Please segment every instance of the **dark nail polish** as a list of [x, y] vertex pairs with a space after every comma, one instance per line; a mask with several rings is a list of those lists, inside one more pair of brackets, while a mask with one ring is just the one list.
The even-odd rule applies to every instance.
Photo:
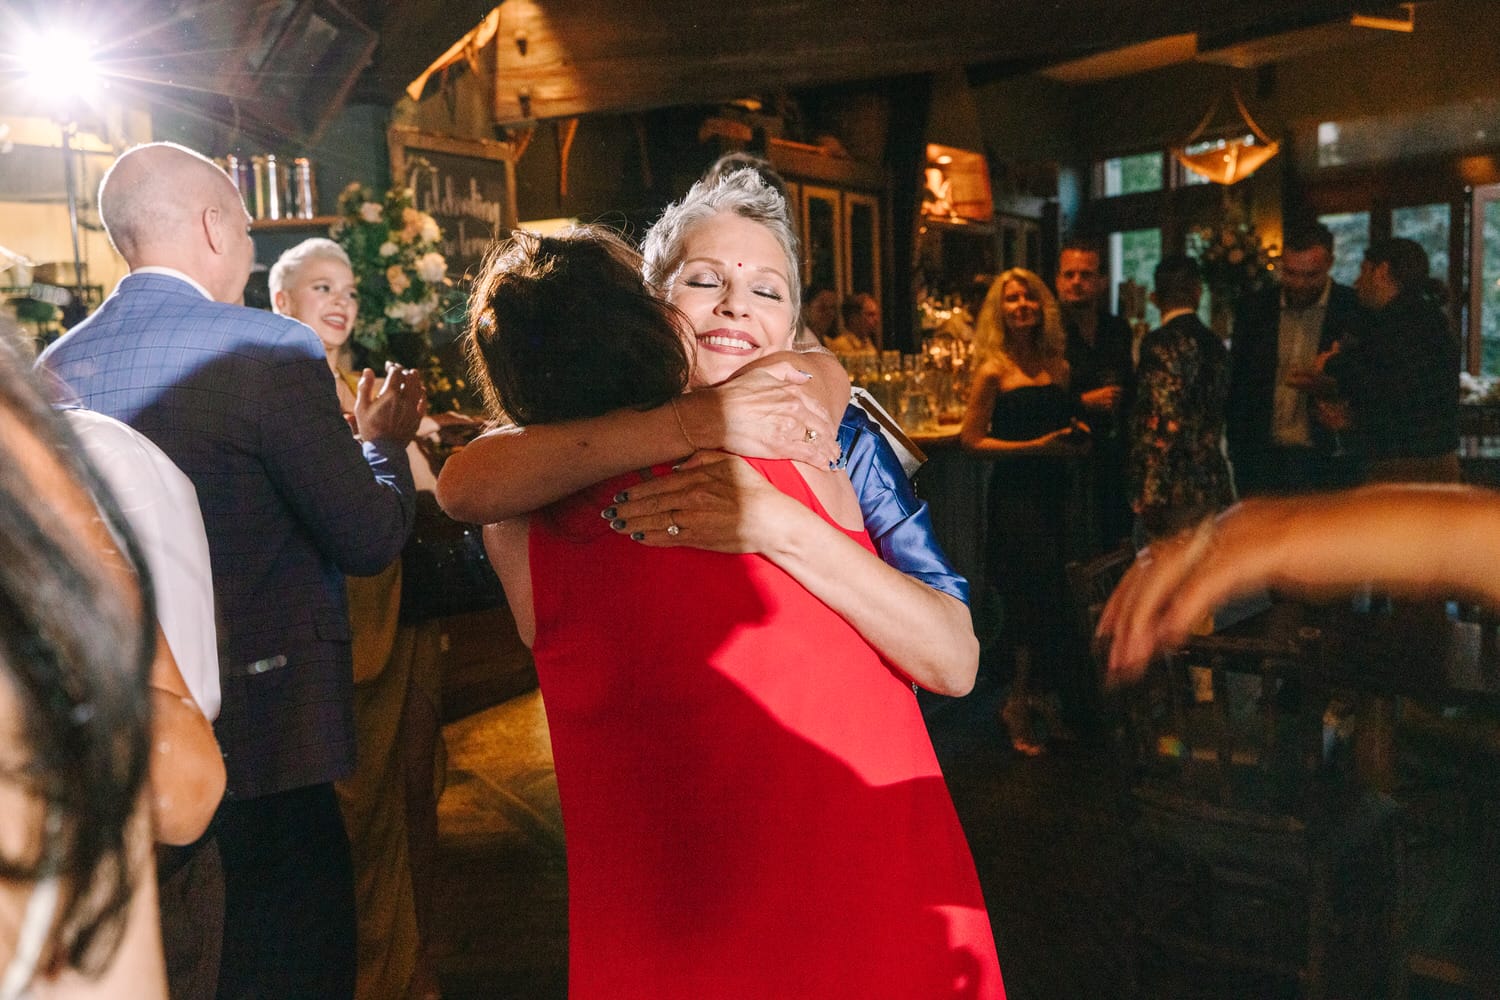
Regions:
[[626, 526], [626, 521], [623, 519], [616, 518], [610, 521], [610, 527], [614, 530], [618, 531], [623, 530]]
[[621, 503], [629, 501], [629, 495], [628, 491], [621, 491], [612, 498], [615, 503]]
[[617, 514], [617, 508], [613, 506], [610, 506], [601, 511], [601, 517], [607, 520], [611, 520], [615, 518]]
[[630, 536], [632, 540], [641, 541], [645, 538], [644, 532], [636, 531], [637, 532], [632, 532]]

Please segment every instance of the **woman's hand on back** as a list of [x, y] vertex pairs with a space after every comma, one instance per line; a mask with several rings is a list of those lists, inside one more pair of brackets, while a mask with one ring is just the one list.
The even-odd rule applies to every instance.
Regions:
[[766, 550], [768, 533], [779, 531], [788, 510], [804, 507], [775, 488], [767, 479], [740, 458], [720, 452], [700, 452], [672, 474], [632, 486], [624, 499], [603, 513], [611, 514], [611, 528], [642, 543], [660, 547], [685, 546], [728, 553], [759, 553]]

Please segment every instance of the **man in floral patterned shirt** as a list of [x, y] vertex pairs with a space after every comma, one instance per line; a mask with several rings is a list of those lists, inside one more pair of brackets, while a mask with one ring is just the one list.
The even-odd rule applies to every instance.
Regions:
[[1139, 532], [1149, 539], [1171, 534], [1234, 500], [1229, 469], [1221, 447], [1228, 382], [1228, 352], [1223, 343], [1195, 314], [1203, 290], [1197, 263], [1191, 257], [1176, 255], [1163, 258], [1155, 270], [1153, 300], [1162, 314], [1162, 324], [1142, 339], [1132, 423], [1131, 479]]

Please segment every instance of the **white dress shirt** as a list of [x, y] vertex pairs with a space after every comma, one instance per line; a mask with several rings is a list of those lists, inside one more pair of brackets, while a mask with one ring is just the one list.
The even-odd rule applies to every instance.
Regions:
[[62, 410], [90, 461], [109, 488], [141, 546], [152, 580], [158, 621], [194, 701], [210, 722], [218, 716], [221, 699], [213, 584], [207, 539], [194, 485], [155, 444], [125, 423], [86, 409]]
[[1277, 372], [1273, 398], [1272, 437], [1278, 445], [1307, 447], [1312, 445], [1307, 393], [1286, 384], [1286, 380], [1292, 372], [1311, 370], [1316, 362], [1331, 282], [1315, 302], [1303, 309], [1288, 308], [1283, 296], [1279, 312]]

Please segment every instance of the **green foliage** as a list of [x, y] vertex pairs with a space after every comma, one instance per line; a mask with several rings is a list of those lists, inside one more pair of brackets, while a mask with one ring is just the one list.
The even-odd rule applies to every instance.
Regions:
[[412, 189], [397, 187], [380, 196], [363, 184], [353, 183], [338, 198], [339, 221], [330, 229], [330, 236], [348, 252], [358, 286], [359, 309], [352, 337], [356, 364], [381, 370], [388, 361], [421, 370], [433, 413], [457, 409], [464, 384], [462, 377], [446, 374], [432, 349], [432, 334], [444, 326], [463, 324], [463, 295], [447, 277], [447, 262], [438, 249], [442, 233], [432, 216], [415, 208]]

